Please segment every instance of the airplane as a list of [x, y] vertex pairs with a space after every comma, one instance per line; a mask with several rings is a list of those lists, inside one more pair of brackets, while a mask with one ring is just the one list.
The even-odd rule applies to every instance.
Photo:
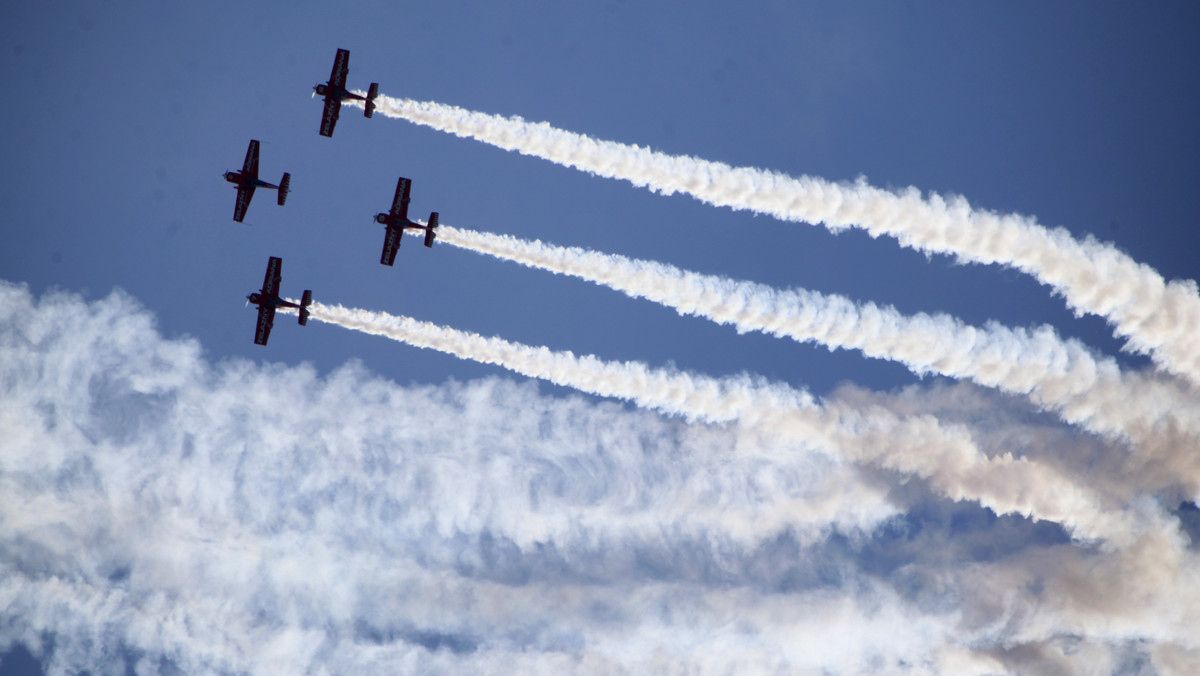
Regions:
[[242, 170], [237, 172], [226, 172], [223, 177], [229, 182], [235, 184], [238, 192], [233, 219], [238, 222], [242, 222], [256, 187], [262, 187], [279, 191], [277, 201], [280, 206], [284, 205], [290, 189], [290, 174], [285, 171], [278, 186], [258, 179], [259, 141], [251, 139]]
[[400, 245], [404, 228], [424, 229], [425, 233], [424, 245], [432, 248], [436, 235], [435, 229], [438, 225], [439, 212], [431, 212], [428, 224], [422, 225], [408, 219], [408, 207], [410, 199], [411, 180], [400, 176], [390, 213], [378, 213], [375, 217], [376, 222], [387, 226], [381, 261], [381, 264], [392, 266]]
[[283, 307], [295, 308], [299, 310], [299, 325], [306, 325], [309, 315], [309, 306], [312, 301], [312, 290], [305, 290], [300, 304], [291, 303], [279, 297], [278, 293], [281, 280], [281, 258], [270, 256], [262, 289], [257, 293], [252, 293], [247, 296], [247, 301], [258, 306], [258, 318], [254, 342], [258, 345], [266, 345], [271, 330], [276, 309]]
[[375, 107], [375, 99], [378, 93], [378, 83], [371, 83], [366, 97], [351, 93], [345, 87], [348, 70], [349, 50], [338, 49], [335, 58], [330, 78], [327, 83], [314, 85], [314, 95], [324, 96], [324, 110], [320, 130], [322, 136], [331, 137], [338, 119], [342, 101], [349, 99], [364, 101], [365, 117], [371, 118]]

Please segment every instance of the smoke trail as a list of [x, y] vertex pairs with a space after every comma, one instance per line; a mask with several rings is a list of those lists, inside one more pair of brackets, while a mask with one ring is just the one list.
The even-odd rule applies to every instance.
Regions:
[[315, 303], [310, 308], [311, 318], [483, 363], [495, 364], [518, 373], [598, 395], [621, 398], [652, 409], [710, 423], [737, 422], [775, 440], [784, 447], [811, 444], [831, 454], [927, 478], [952, 500], [975, 499], [999, 513], [1018, 513], [1063, 523], [1081, 538], [1105, 538], [1118, 547], [1131, 541], [1140, 529], [1128, 515], [1106, 513], [1099, 497], [1071, 482], [1052, 468], [1008, 454], [989, 459], [977, 450], [965, 429], [944, 427], [928, 415], [902, 420], [882, 408], [860, 410], [836, 406], [819, 406], [808, 393], [746, 377], [719, 380], [674, 371], [654, 370], [635, 362], [605, 362], [592, 355], [582, 357], [465, 332], [406, 317]]
[[751, 210], [786, 220], [823, 224], [834, 231], [853, 226], [864, 227], [872, 236], [891, 235], [903, 245], [928, 253], [949, 253], [966, 262], [1007, 264], [1031, 275], [1063, 296], [1077, 313], [1092, 313], [1106, 317], [1133, 350], [1148, 353], [1160, 367], [1200, 384], [1200, 342], [1194, 339], [1195, 327], [1200, 326], [1200, 292], [1193, 280], [1165, 282], [1155, 270], [1090, 237], [1080, 243], [1063, 228], [1046, 229], [1027, 217], [973, 209], [964, 197], [930, 194], [924, 199], [915, 187], [895, 193], [870, 186], [862, 179], [853, 184], [839, 184], [808, 176], [798, 178], [752, 168], [741, 168], [685, 156], [671, 156], [638, 146], [598, 140], [540, 123], [485, 114], [442, 104], [378, 96], [378, 112], [609, 178], [619, 178], [663, 194], [683, 192], [712, 205]]
[[1050, 326], [1028, 331], [992, 324], [975, 328], [947, 315], [904, 316], [893, 308], [856, 303], [844, 297], [803, 290], [778, 290], [768, 286], [690, 272], [666, 264], [468, 230], [441, 225], [441, 241], [465, 249], [596, 282], [638, 298], [644, 298], [724, 324], [734, 324], [740, 332], [757, 331], [801, 341], [816, 341], [833, 348], [858, 349], [868, 356], [899, 361], [917, 374], [938, 373], [1030, 397], [1039, 406], [1057, 411], [1067, 421], [1102, 434], [1119, 436], [1163, 457], [1200, 489], [1200, 460], [1187, 451], [1186, 438], [1200, 438], [1200, 406], [1196, 391], [1175, 380], [1122, 372], [1114, 359], [1098, 357], [1076, 340], [1062, 341]]

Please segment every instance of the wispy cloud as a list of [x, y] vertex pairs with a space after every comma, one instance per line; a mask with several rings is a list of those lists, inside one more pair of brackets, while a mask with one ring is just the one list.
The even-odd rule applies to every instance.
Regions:
[[[681, 414], [732, 420], [757, 407], [762, 424], [691, 422], [576, 397], [550, 397], [500, 378], [404, 389], [351, 364], [321, 378], [311, 368], [207, 361], [195, 341], [162, 339], [145, 311], [119, 292], [93, 304], [63, 293], [35, 299], [24, 288], [1, 285], [0, 298], [0, 424], [6, 432], [0, 477], [1, 646], [21, 642], [47, 652], [51, 672], [157, 669], [166, 662], [184, 671], [583, 672], [824, 670], [863, 674], [900, 661], [927, 672], [992, 672], [1057, 662], [1064, 668], [1114, 670], [1131, 659], [1186, 666], [1196, 659], [1194, 603], [1195, 554], [1153, 502], [1127, 508], [1100, 529], [1133, 524], [1129, 547], [1071, 541], [1059, 526], [940, 497], [955, 480], [963, 497], [1039, 505], [1049, 496], [1065, 522], [1095, 505], [1073, 503], [1081, 488], [1050, 495], [1040, 463], [970, 452], [970, 434], [958, 432], [955, 454], [917, 444], [882, 406], [847, 399], [824, 410], [801, 394], [748, 379], [716, 383], [653, 373], [620, 376]], [[492, 339], [479, 339], [506, 359], [530, 359], [573, 383], [577, 366], [542, 349], [525, 355]], [[770, 407], [810, 409], [811, 419], [791, 423]], [[615, 373], [598, 360], [585, 361], [598, 385]], [[923, 434], [948, 429], [927, 416], [916, 426]], [[475, 349], [476, 338], [449, 336], [454, 349]], [[433, 341], [438, 332], [419, 325], [408, 329]], [[797, 433], [825, 423], [824, 438]]]

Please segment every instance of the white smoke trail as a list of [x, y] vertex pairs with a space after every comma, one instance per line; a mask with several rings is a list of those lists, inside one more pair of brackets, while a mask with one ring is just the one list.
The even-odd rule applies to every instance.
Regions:
[[833, 455], [927, 478], [943, 494], [955, 500], [974, 499], [1000, 513], [1019, 513], [1062, 523], [1083, 539], [1102, 538], [1117, 546], [1129, 543], [1141, 529], [1126, 513], [1109, 513], [1099, 497], [1067, 479], [1054, 469], [1010, 454], [989, 458], [978, 451], [964, 428], [941, 426], [936, 419], [926, 416], [901, 420], [882, 408], [863, 410], [817, 404], [809, 394], [746, 377], [718, 380], [681, 372], [654, 370], [635, 362], [605, 362], [592, 355], [582, 356], [486, 337], [401, 316], [315, 303], [310, 306], [311, 318], [483, 363], [495, 364], [521, 374], [603, 396], [616, 397], [671, 414], [712, 423], [735, 421], [785, 446], [812, 445]]
[[870, 186], [863, 179], [853, 184], [839, 184], [808, 176], [798, 178], [752, 168], [741, 168], [685, 156], [671, 156], [642, 147], [599, 140], [539, 123], [475, 112], [441, 104], [380, 96], [377, 100], [377, 112], [610, 178], [619, 178], [663, 194], [687, 193], [709, 204], [751, 210], [786, 220], [823, 224], [833, 231], [854, 226], [863, 227], [873, 236], [894, 236], [901, 244], [928, 253], [951, 254], [966, 262], [1006, 264], [1029, 274], [1061, 294], [1077, 313], [1091, 313], [1106, 317], [1133, 350], [1148, 353], [1160, 367], [1200, 384], [1200, 341], [1194, 340], [1195, 327], [1200, 326], [1200, 293], [1194, 280], [1166, 282], [1155, 270], [1090, 237], [1078, 242], [1063, 228], [1045, 229], [1032, 218], [973, 209], [964, 197], [932, 194], [925, 198], [913, 187], [898, 194]]
[[660, 263], [441, 225], [440, 242], [552, 272], [574, 276], [675, 308], [679, 312], [735, 325], [739, 332], [758, 331], [802, 341], [816, 341], [833, 348], [858, 349], [868, 356], [899, 361], [917, 374], [938, 373], [1030, 397], [1038, 406], [1059, 412], [1064, 420], [1102, 434], [1120, 436], [1165, 460], [1196, 489], [1200, 489], [1200, 459], [1188, 450], [1187, 439], [1200, 439], [1200, 392], [1174, 379], [1122, 372], [1114, 359], [1098, 357], [1077, 340], [1061, 340], [1050, 326], [1028, 331], [993, 324], [977, 328], [945, 315], [904, 316], [895, 309], [805, 290], [779, 290], [760, 284], [695, 273]]

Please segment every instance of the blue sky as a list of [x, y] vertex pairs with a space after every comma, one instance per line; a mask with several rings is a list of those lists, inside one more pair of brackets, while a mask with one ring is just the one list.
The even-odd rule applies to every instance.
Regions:
[[[105, 398], [103, 382], [148, 382], [175, 407], [207, 387], [237, 411], [238, 382], [254, 384], [246, 415], [353, 405], [373, 411], [395, 401], [398, 420], [364, 419], [378, 433], [341, 431], [352, 414], [325, 420], [324, 451], [375, 463], [376, 476], [336, 464], [359, 503], [390, 504], [408, 486], [432, 502], [399, 501], [402, 542], [436, 552], [424, 557], [392, 550], [383, 511], [348, 552], [404, 559], [401, 578], [371, 577], [335, 619], [287, 625], [306, 611], [264, 605], [246, 631], [291, 645], [296, 632], [357, 617], [391, 617], [348, 638], [332, 628], [324, 639], [374, 642], [413, 670], [499, 669], [520, 652], [569, 662], [576, 671], [641, 670], [658, 658], [669, 666], [870, 670], [881, 664], [934, 673], [964, 655], [1001, 671], [1053, 653], [1070, 670], [1134, 664], [1169, 674], [1175, 648], [1195, 659], [1197, 645], [1178, 646], [1169, 627], [1093, 637], [1072, 617], [1044, 636], [947, 618], [976, 612], [961, 569], [943, 570], [912, 550], [923, 538], [970, 563], [1028, 572], [1043, 548], [1073, 561], [1093, 554], [1053, 520], [995, 515], [972, 494], [955, 503], [935, 477], [912, 478], [884, 461], [850, 461], [793, 438], [786, 462], [758, 435], [638, 410], [472, 362], [316, 321], [301, 329], [281, 316], [266, 349], [253, 345], [254, 315], [242, 299], [260, 284], [268, 255], [282, 256], [284, 293], [433, 322], [514, 341], [720, 378], [746, 373], [837, 401], [867, 402], [968, 427], [985, 453], [1036, 457], [1114, 502], [1146, 498], [1170, 524], [1190, 485], [1186, 479], [1132, 488], [1111, 477], [1129, 447], [1067, 424], [1021, 398], [914, 374], [899, 363], [724, 327], [591, 284], [407, 236], [393, 268], [378, 265], [384, 232], [370, 217], [388, 207], [398, 175], [413, 178], [412, 213], [450, 225], [614, 253], [781, 288], [808, 288], [912, 312], [945, 313], [973, 325], [1050, 326], [1137, 374], [1153, 374], [1149, 358], [1125, 351], [1103, 318], [1079, 315], [1032, 277], [1002, 266], [966, 265], [899, 246], [896, 241], [709, 206], [685, 195], [666, 196], [378, 114], [369, 121], [347, 107], [332, 139], [317, 135], [321, 107], [310, 86], [327, 78], [336, 48], [350, 49], [350, 86], [379, 82], [382, 94], [537, 121], [594, 137], [768, 171], [965, 196], [975, 208], [1034, 216], [1039, 223], [1110, 243], [1169, 280], [1200, 278], [1197, 185], [1200, 10], [1188, 4], [761, 3], [746, 9], [722, 3], [307, 3], [242, 5], [222, 2], [196, 5], [62, 3], [5, 9], [0, 50], [10, 86], [0, 142], [6, 167], [0, 277], [7, 284], [9, 336], [60, 325], [31, 359], [52, 361], [94, 348], [98, 362], [64, 378], [88, 377], [90, 404], [43, 406], [62, 394], [15, 366], [21, 340], [6, 342], [12, 410], [22, 401], [62, 424], [14, 438], [6, 481], [39, 475], [53, 487], [72, 462], [36, 464], [23, 444], [109, 458], [91, 445], [127, 450], [155, 472], [205, 469], [235, 485], [272, 478], [268, 467], [233, 471], [217, 459], [250, 464], [258, 434], [299, 477], [314, 477], [279, 415], [259, 432], [225, 417], [227, 429], [171, 435], [142, 399]], [[164, 533], [173, 522], [136, 499], [125, 516], [62, 536], [66, 551], [109, 537], [116, 572], [56, 550], [10, 505], [0, 564], [42, 585], [48, 569], [100, 592], [172, 596], [160, 554], [121, 554], [134, 515]], [[287, 515], [323, 513], [345, 528], [356, 512], [317, 489], [298, 507], [283, 489], [237, 507], [193, 497], [216, 489], [130, 478], [117, 453], [97, 471], [104, 495], [135, 485], [228, 515], [243, 531], [198, 522], [181, 532], [280, 553], [262, 571], [292, 570], [283, 535], [337, 553], [326, 532]], [[263, 671], [237, 639], [201, 655], [189, 643], [148, 640], [130, 611], [93, 633], [67, 603], [69, 621], [40, 629], [58, 649], [31, 648], [46, 669], [84, 665], [102, 674], [130, 664]], [[235, 194], [219, 175], [240, 166], [249, 138], [263, 140], [260, 168], [266, 181], [293, 174], [287, 206], [260, 190], [243, 225], [231, 221]], [[530, 610], [547, 624], [498, 639], [494, 625], [518, 616], [445, 601], [472, 593], [537, 607], [538, 594], [562, 594], [586, 610]], [[863, 642], [804, 661], [774, 642], [797, 631], [820, 637], [818, 617], [860, 618]], [[895, 570], [954, 576], [954, 602], [934, 613]], [[630, 591], [665, 614], [695, 612], [694, 623], [642, 625], [601, 589]], [[481, 500], [454, 507], [453, 472], [411, 459], [418, 450], [458, 464]], [[74, 344], [68, 334], [99, 335], [108, 316], [148, 319], [144, 332]], [[726, 483], [714, 458], [752, 446], [779, 495], [759, 485], [751, 460], [733, 462]], [[356, 663], [340, 649], [289, 652], [303, 670]], [[55, 614], [11, 590], [4, 627]], [[900, 617], [930, 623], [932, 640], [907, 634], [882, 648], [878, 639]], [[686, 515], [696, 491], [729, 508], [731, 517]], [[696, 647], [709, 641], [765, 661], [726, 663]], [[422, 396], [436, 403], [447, 429], [420, 433]], [[194, 466], [173, 444], [194, 434], [212, 462]], [[394, 600], [395, 581], [441, 589], [422, 600]], [[790, 517], [786, 506], [828, 499], [831, 511]], [[792, 604], [821, 598], [826, 616], [793, 616]], [[369, 591], [393, 600], [396, 614], [361, 606]], [[61, 490], [26, 488], [25, 499], [51, 495], [70, 514]], [[206, 609], [181, 602], [176, 612], [202, 625]], [[124, 657], [118, 667], [96, 663], [97, 645]], [[268, 392], [299, 384], [321, 394], [285, 396]], [[1186, 436], [1161, 444], [1183, 454], [1197, 442]], [[421, 610], [441, 603], [446, 616], [423, 624]], [[0, 647], [29, 643], [27, 632], [11, 630]], [[877, 607], [844, 591], [879, 590]], [[54, 435], [70, 426], [84, 431], [81, 443]], [[1014, 611], [1011, 627], [1044, 626]], [[165, 362], [119, 366], [158, 353]], [[76, 327], [64, 307], [92, 320]]]

